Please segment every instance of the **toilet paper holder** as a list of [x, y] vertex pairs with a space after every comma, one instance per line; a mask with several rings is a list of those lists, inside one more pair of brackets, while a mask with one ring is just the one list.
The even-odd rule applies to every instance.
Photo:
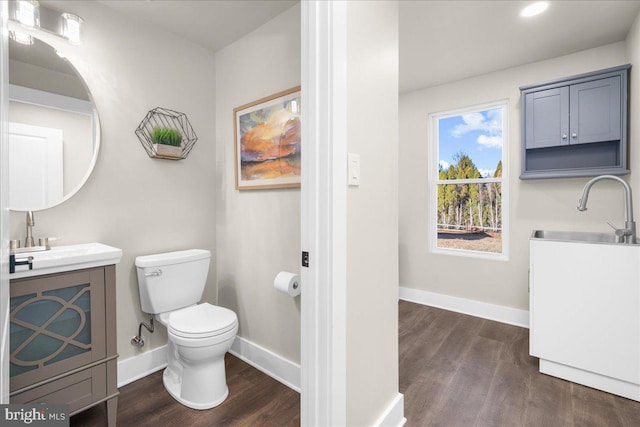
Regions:
[[297, 297], [300, 293], [300, 278], [298, 274], [293, 273], [285, 271], [280, 271], [276, 276], [274, 280], [274, 286], [276, 290], [285, 294], [291, 297]]

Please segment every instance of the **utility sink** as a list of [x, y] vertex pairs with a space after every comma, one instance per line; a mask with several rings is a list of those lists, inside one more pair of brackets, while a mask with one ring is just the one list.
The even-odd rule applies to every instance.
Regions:
[[120, 263], [122, 256], [122, 250], [117, 248], [99, 243], [88, 243], [73, 245], [57, 246], [45, 251], [20, 253], [15, 255], [16, 261], [24, 261], [32, 256], [32, 269], [30, 270], [28, 265], [17, 265], [15, 273], [10, 274], [10, 279], [20, 278], [95, 267]]
[[617, 244], [624, 245], [628, 245], [630, 244], [618, 241], [618, 237], [613, 233], [584, 232], [570, 231], [558, 231], [534, 230], [531, 235], [531, 239], [536, 239], [553, 241], [568, 242], [595, 243]]
[[640, 244], [617, 243], [615, 233], [602, 233], [535, 230], [530, 237], [529, 289], [530, 297], [530, 354], [539, 358], [539, 371], [544, 373], [631, 399], [640, 401]]

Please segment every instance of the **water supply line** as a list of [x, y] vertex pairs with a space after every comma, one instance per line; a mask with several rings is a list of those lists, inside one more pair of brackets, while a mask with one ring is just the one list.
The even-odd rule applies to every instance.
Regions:
[[142, 329], [143, 325], [150, 333], [154, 333], [154, 324], [153, 317], [151, 317], [150, 320], [150, 325], [145, 322], [140, 322], [138, 330], [138, 334], [132, 338], [131, 343], [131, 344], [135, 346], [142, 347], [144, 346], [144, 341], [142, 338]]

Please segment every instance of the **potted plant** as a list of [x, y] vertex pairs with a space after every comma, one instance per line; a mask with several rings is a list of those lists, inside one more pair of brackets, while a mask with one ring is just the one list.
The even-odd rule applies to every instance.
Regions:
[[151, 133], [151, 140], [155, 148], [156, 154], [161, 157], [178, 158], [182, 158], [182, 149], [181, 145], [182, 139], [182, 135], [178, 130], [170, 128], [159, 127], [153, 129]]

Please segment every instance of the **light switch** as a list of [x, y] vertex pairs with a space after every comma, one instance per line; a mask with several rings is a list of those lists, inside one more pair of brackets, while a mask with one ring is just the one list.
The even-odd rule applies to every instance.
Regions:
[[360, 155], [352, 153], [348, 153], [348, 186], [360, 186]]

